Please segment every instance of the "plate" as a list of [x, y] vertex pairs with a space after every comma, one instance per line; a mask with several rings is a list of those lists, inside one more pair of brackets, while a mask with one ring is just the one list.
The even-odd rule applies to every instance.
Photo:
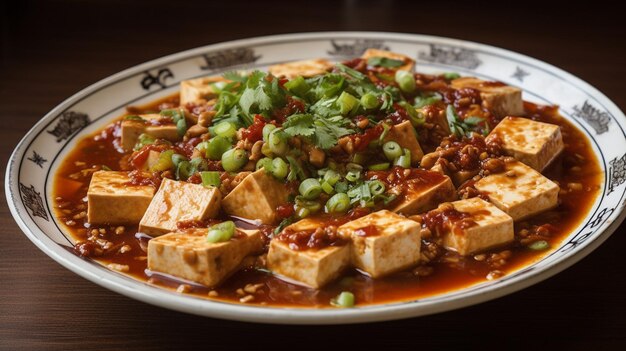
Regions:
[[[330, 324], [378, 321], [412, 317], [459, 308], [499, 297], [527, 287], [551, 276], [570, 266], [587, 255], [611, 235], [624, 217], [624, 196], [626, 192], [626, 118], [616, 105], [595, 88], [566, 72], [548, 64], [517, 53], [477, 43], [431, 36], [390, 33], [358, 32], [324, 32], [260, 37], [206, 46], [171, 55], [133, 67], [94, 84], [72, 96], [48, 113], [28, 132], [15, 149], [8, 164], [5, 185], [7, 200], [14, 218], [28, 238], [40, 249], [57, 262], [88, 280], [114, 291], [138, 300], [171, 309], [211, 317], [254, 322], [300, 324]], [[558, 247], [535, 263], [517, 270], [498, 280], [481, 283], [467, 288], [418, 300], [344, 309], [308, 309], [252, 306], [206, 300], [155, 287], [108, 269], [94, 261], [81, 258], [73, 253], [69, 235], [51, 213], [53, 176], [64, 158], [79, 139], [100, 129], [125, 112], [125, 106], [144, 104], [175, 92], [181, 80], [217, 74], [233, 69], [262, 68], [282, 62], [321, 57], [338, 60], [359, 56], [369, 47], [403, 53], [416, 59], [418, 70], [424, 72], [439, 72], [452, 71], [518, 86], [523, 90], [525, 99], [542, 104], [559, 105], [561, 114], [583, 131], [593, 146], [605, 175], [602, 190], [587, 216]]]

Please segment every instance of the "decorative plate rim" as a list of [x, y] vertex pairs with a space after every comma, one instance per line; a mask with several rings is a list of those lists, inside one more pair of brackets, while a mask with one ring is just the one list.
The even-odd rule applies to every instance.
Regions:
[[[109, 270], [77, 256], [57, 243], [38, 227], [32, 228], [29, 224], [36, 225], [28, 210], [17, 200], [22, 199], [19, 187], [18, 173], [28, 147], [45, 128], [45, 124], [50, 123], [68, 107], [82, 98], [98, 91], [112, 83], [162, 66], [210, 52], [247, 46], [305, 40], [346, 40], [358, 38], [388, 40], [424, 41], [470, 49], [478, 49], [535, 66], [545, 70], [585, 91], [608, 110], [622, 131], [626, 118], [621, 110], [609, 99], [597, 89], [579, 78], [561, 69], [531, 57], [489, 45], [457, 39], [426, 35], [385, 32], [313, 32], [275, 35], [241, 39], [198, 47], [162, 57], [128, 68], [101, 80], [83, 89], [65, 100], [50, 111], [33, 126], [17, 145], [8, 162], [5, 179], [6, 198], [12, 215], [24, 233], [40, 250], [65, 267], [86, 279], [123, 295], [158, 306], [198, 315], [227, 319], [256, 322], [288, 324], [335, 324], [368, 322], [407, 318], [441, 312], [476, 304], [512, 293], [551, 277], [579, 261], [605, 241], [618, 227], [625, 217], [623, 196], [606, 219], [598, 217], [599, 224], [593, 238], [576, 246], [546, 266], [537, 266], [537, 262], [516, 270], [502, 285], [496, 282], [482, 283], [451, 292], [416, 300], [372, 305], [351, 309], [318, 309], [287, 307], [260, 307], [233, 303], [219, 302], [182, 295], [152, 286]], [[604, 189], [595, 202], [596, 212], [606, 196], [608, 169], [605, 173]], [[528, 267], [538, 267], [538, 269], [522, 272]], [[579, 230], [587, 228], [588, 223]], [[62, 152], [62, 146], [56, 155]]]

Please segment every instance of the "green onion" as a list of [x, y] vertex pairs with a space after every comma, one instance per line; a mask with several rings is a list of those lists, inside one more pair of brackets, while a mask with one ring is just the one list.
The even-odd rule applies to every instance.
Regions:
[[320, 194], [322, 190], [320, 182], [314, 178], [310, 178], [303, 180], [299, 187], [299, 191], [302, 196], [306, 199], [311, 200], [317, 198]]
[[263, 168], [265, 169], [266, 173], [271, 173], [272, 169], [272, 159], [268, 157], [264, 157], [266, 158], [259, 159], [256, 164], [256, 170]]
[[207, 241], [211, 243], [216, 243], [225, 242], [229, 240], [234, 236], [236, 228], [233, 221], [227, 221], [211, 226], [208, 230]]
[[270, 158], [274, 156], [270, 148], [270, 146], [268, 142], [264, 142], [262, 145], [261, 149], [261, 153], [267, 157], [269, 157]]
[[180, 180], [187, 180], [192, 173], [193, 175], [193, 168], [190, 162], [189, 162], [185, 160], [179, 162], [176, 168], [176, 172], [175, 174], [177, 179]]
[[289, 171], [289, 167], [287, 163], [282, 159], [278, 157], [274, 159], [273, 158], [271, 172], [273, 176], [279, 179], [284, 179], [287, 175]]
[[128, 120], [137, 121], [145, 122], [145, 120], [141, 117], [137, 115], [129, 115], [124, 117], [124, 120]]
[[414, 107], [417, 108], [421, 108], [425, 106], [431, 105], [437, 102], [442, 100], [442, 96], [438, 93], [432, 93], [431, 95], [421, 96], [419, 96], [415, 97], [414, 103]]
[[172, 163], [173, 163], [175, 167], [177, 167], [181, 161], [185, 161], [188, 159], [184, 156], [179, 154], [173, 154], [172, 157]]
[[357, 98], [350, 94], [344, 91], [339, 97], [337, 100], [337, 103], [340, 109], [340, 113], [343, 115], [346, 115], [353, 111], [355, 111], [357, 107], [358, 109], [359, 104], [359, 100]]
[[161, 152], [157, 161], [157, 162], [150, 167], [150, 172], [161, 171], [172, 169], [174, 165], [172, 161], [172, 156], [175, 152], [172, 150], [167, 150], [162, 152]]
[[380, 103], [377, 97], [372, 93], [366, 93], [361, 97], [360, 102], [363, 107], [368, 110], [375, 109], [379, 107]]
[[398, 143], [393, 141], [388, 141], [390, 142], [386, 142], [383, 146], [383, 151], [385, 155], [388, 160], [392, 161], [401, 156], [402, 154], [402, 149]]
[[349, 209], [350, 205], [350, 197], [345, 193], [341, 192], [334, 195], [326, 202], [325, 209], [326, 213], [344, 213]]
[[334, 187], [327, 182], [326, 183], [325, 181], [321, 183], [322, 190], [326, 193], [328, 194], [332, 194], [334, 191]]
[[144, 146], [152, 144], [156, 141], [156, 139], [150, 135], [143, 133], [138, 137], [138, 141], [134, 147], [134, 151], [137, 151], [144, 147]]
[[264, 125], [262, 132], [263, 137], [263, 141], [268, 142], [268, 139], [271, 132], [276, 129], [276, 126], [273, 124], [269, 124]]
[[221, 160], [222, 156], [227, 150], [231, 148], [231, 143], [228, 139], [221, 136], [216, 136], [208, 141], [206, 148], [206, 158], [213, 160]]
[[447, 80], [453, 80], [461, 77], [459, 73], [453, 72], [447, 72], [443, 74], [443, 77]]
[[395, 80], [398, 85], [403, 92], [408, 93], [415, 91], [416, 87], [416, 82], [415, 78], [412, 73], [402, 70], [398, 70], [395, 74]]
[[339, 294], [339, 295], [332, 299], [331, 300], [331, 305], [341, 308], [350, 308], [355, 306], [355, 298], [353, 293], [345, 291], [344, 291]]
[[345, 179], [349, 181], [350, 182], [355, 182], [360, 179], [360, 171], [350, 171], [346, 173]]
[[288, 90], [296, 95], [303, 97], [311, 88], [302, 76], [297, 76], [284, 84], [284, 87]]
[[334, 188], [336, 193], [344, 193], [348, 191], [348, 183], [343, 181], [336, 183]]
[[550, 246], [548, 242], [544, 240], [539, 240], [541, 241], [536, 241], [528, 245], [528, 248], [532, 250], [538, 251], [542, 251], [550, 248]]
[[394, 162], [394, 166], [399, 166], [403, 168], [410, 168], [411, 164], [411, 154], [410, 150], [406, 149], [404, 149], [404, 154], [398, 157]]
[[362, 164], [366, 161], [367, 158], [365, 154], [363, 153], [356, 153], [352, 155], [352, 160], [351, 162], [361, 165]]
[[246, 151], [242, 149], [231, 149], [225, 152], [224, 152], [221, 159], [224, 170], [230, 172], [234, 172], [239, 170], [247, 163], [248, 159], [248, 155]]
[[328, 169], [325, 173], [323, 178], [324, 182], [328, 183], [329, 185], [334, 186], [340, 179], [341, 181], [341, 175], [335, 171], [331, 169]]
[[279, 129], [275, 129], [269, 134], [268, 141], [269, 147], [272, 153], [279, 155], [284, 155], [288, 151], [288, 147], [285, 134]]
[[185, 119], [183, 117], [176, 122], [176, 126], [178, 135], [182, 137], [183, 136], [185, 135], [187, 128], [187, 124]]
[[321, 205], [318, 201], [314, 201], [306, 200], [299, 196], [296, 199], [295, 204], [297, 208], [305, 208], [307, 209], [313, 213], [318, 211], [321, 209]]
[[208, 164], [206, 160], [201, 157], [195, 157], [197, 158], [193, 158], [190, 162], [191, 165], [193, 170], [192, 174], [196, 172], [207, 171], [208, 169]]
[[220, 173], [216, 171], [205, 171], [200, 173], [201, 178], [203, 186], [209, 186], [218, 187], [222, 184], [221, 183]]
[[384, 193], [385, 189], [385, 184], [379, 180], [372, 180], [374, 181], [370, 181], [368, 185], [371, 193], [374, 196]]
[[381, 171], [389, 169], [390, 165], [390, 163], [386, 162], [385, 163], [381, 163], [373, 164], [368, 166], [368, 169], [374, 171]]
[[398, 60], [385, 57], [372, 57], [368, 58], [367, 63], [370, 66], [378, 66], [388, 68], [393, 68], [398, 67], [403, 65], [404, 63], [402, 60]]
[[304, 218], [310, 215], [310, 210], [304, 207], [302, 207], [296, 209], [296, 216], [300, 218]]
[[219, 136], [230, 139], [236, 136], [237, 131], [236, 127], [232, 123], [224, 121], [219, 123], [214, 127], [214, 131], [217, 136]]

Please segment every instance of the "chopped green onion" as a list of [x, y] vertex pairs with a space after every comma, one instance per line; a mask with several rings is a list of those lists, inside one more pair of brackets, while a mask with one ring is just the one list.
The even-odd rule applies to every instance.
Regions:
[[272, 153], [279, 155], [284, 155], [288, 151], [288, 147], [286, 139], [286, 135], [279, 129], [275, 129], [269, 134], [268, 141], [269, 147]]
[[360, 152], [358, 153], [353, 154], [352, 158], [352, 162], [360, 165], [364, 163], [365, 162], [367, 158], [365, 154]]
[[323, 178], [324, 182], [328, 183], [329, 185], [334, 186], [340, 179], [341, 181], [341, 175], [335, 171], [331, 169], [328, 169], [325, 173]]
[[274, 156], [270, 148], [270, 146], [268, 142], [264, 142], [261, 148], [261, 153], [267, 157], [271, 158], [272, 157]]
[[208, 164], [206, 160], [201, 157], [195, 157], [197, 158], [193, 158], [190, 162], [191, 165], [193, 170], [192, 174], [196, 172], [207, 171], [208, 169]]
[[544, 240], [539, 240], [541, 241], [536, 241], [528, 245], [528, 248], [532, 250], [538, 251], [542, 251], [550, 248], [550, 246], [548, 242]]
[[138, 141], [134, 147], [134, 151], [137, 151], [144, 147], [144, 146], [152, 144], [156, 141], [156, 139], [150, 135], [143, 133], [138, 137]]
[[381, 171], [389, 169], [390, 165], [389, 161], [384, 163], [380, 163], [374, 164], [368, 166], [368, 169], [374, 171]]
[[340, 192], [331, 197], [326, 203], [325, 208], [326, 213], [343, 213], [349, 209], [350, 205], [350, 198], [346, 193]]
[[403, 92], [408, 93], [415, 91], [416, 87], [416, 82], [415, 78], [412, 73], [402, 70], [398, 70], [395, 74], [395, 80], [398, 85]]
[[230, 172], [234, 172], [239, 170], [247, 163], [248, 159], [248, 155], [246, 151], [242, 149], [231, 149], [225, 152], [224, 152], [221, 159], [224, 170]]
[[401, 60], [392, 59], [387, 57], [371, 57], [367, 59], [367, 64], [370, 66], [378, 66], [388, 68], [393, 68], [402, 66], [405, 62]]
[[437, 102], [442, 100], [442, 96], [438, 93], [432, 93], [431, 95], [423, 96], [419, 96], [415, 97], [414, 103], [414, 107], [419, 109], [425, 106], [431, 105]]
[[218, 187], [222, 184], [221, 183], [220, 173], [216, 171], [205, 171], [200, 173], [201, 178], [203, 186], [209, 186]]
[[137, 115], [128, 115], [124, 117], [124, 120], [128, 120], [137, 121], [145, 122], [145, 120], [141, 117]]
[[360, 102], [363, 107], [368, 110], [375, 109], [379, 107], [380, 106], [380, 102], [376, 96], [372, 93], [366, 93], [361, 97]]
[[301, 218], [305, 218], [305, 217], [309, 216], [311, 211], [308, 209], [304, 207], [299, 207], [301, 208], [296, 209], [296, 213], [297, 217]]
[[188, 159], [184, 156], [179, 154], [173, 154], [172, 157], [172, 162], [176, 168], [181, 161], [185, 161]]
[[156, 163], [151, 166], [149, 170], [152, 172], [159, 171], [163, 171], [171, 169], [175, 166], [174, 165], [172, 161], [172, 156], [175, 152], [172, 150], [168, 150], [161, 152], [158, 159]]
[[411, 164], [411, 154], [410, 150], [406, 149], [403, 149], [405, 153], [394, 160], [394, 164], [395, 166], [399, 166], [403, 168], [410, 168]]
[[289, 167], [287, 163], [282, 158], [278, 157], [274, 159], [273, 158], [271, 172], [273, 176], [279, 179], [284, 179], [287, 175], [289, 171]]
[[402, 149], [400, 145], [397, 142], [393, 141], [387, 141], [383, 146], [383, 151], [385, 155], [388, 160], [392, 161], [401, 156], [402, 154]]
[[228, 139], [221, 136], [216, 136], [208, 141], [206, 148], [206, 158], [213, 160], [221, 160], [222, 156], [227, 150], [231, 148], [231, 143]]
[[193, 172], [193, 168], [190, 162], [189, 162], [185, 160], [179, 162], [176, 168], [176, 178], [179, 180], [187, 180], [189, 177]]
[[260, 159], [257, 161], [255, 169], [258, 170], [262, 168], [264, 168], [266, 172], [267, 173], [271, 173], [272, 169], [272, 159], [268, 157], [266, 157], [261, 159]]
[[102, 164], [101, 169], [106, 171], [110, 171], [113, 170], [109, 167], [105, 165], [103, 165]]
[[372, 180], [374, 181], [370, 181], [368, 185], [371, 193], [374, 196], [384, 193], [385, 189], [385, 184], [379, 180]]
[[311, 88], [302, 76], [297, 76], [284, 84], [284, 87], [291, 92], [298, 96], [299, 96], [303, 97]]
[[453, 80], [461, 77], [459, 73], [453, 72], [447, 72], [443, 74], [443, 77], [447, 80]]
[[264, 125], [262, 132], [263, 137], [263, 141], [268, 142], [268, 139], [271, 132], [276, 129], [276, 126], [273, 124], [269, 124], [269, 123]]
[[335, 192], [340, 193], [344, 193], [348, 191], [348, 183], [343, 181], [336, 183], [334, 189], [335, 187]]
[[341, 308], [350, 308], [355, 306], [355, 298], [353, 293], [345, 291], [344, 291], [339, 294], [339, 295], [332, 299], [331, 300], [331, 305]]
[[346, 115], [357, 109], [359, 105], [359, 100], [355, 97], [352, 95], [344, 91], [339, 97], [337, 100], [337, 103], [340, 109], [340, 113], [343, 115]]
[[187, 124], [185, 119], [183, 117], [176, 122], [176, 126], [178, 134], [181, 137], [185, 135], [187, 128]]
[[302, 196], [306, 199], [311, 200], [317, 198], [320, 194], [322, 190], [320, 182], [314, 178], [310, 178], [303, 180], [299, 187], [299, 191]]
[[345, 179], [349, 181], [350, 182], [355, 182], [360, 179], [360, 171], [348, 171], [346, 174]]
[[334, 187], [327, 182], [326, 183], [325, 181], [321, 183], [322, 190], [326, 193], [330, 195], [331, 194], [334, 192]]
[[225, 121], [223, 121], [214, 126], [214, 131], [217, 136], [220, 136], [226, 138], [232, 138], [236, 136], [237, 131], [236, 127], [232, 123]]
[[319, 202], [315, 201], [311, 201], [302, 199], [302, 197], [296, 197], [296, 199], [295, 204], [297, 208], [305, 208], [312, 212], [312, 213], [316, 212], [321, 209], [321, 205]]
[[211, 243], [216, 243], [225, 242], [229, 240], [234, 236], [236, 228], [233, 221], [227, 221], [211, 226], [208, 230], [207, 241]]

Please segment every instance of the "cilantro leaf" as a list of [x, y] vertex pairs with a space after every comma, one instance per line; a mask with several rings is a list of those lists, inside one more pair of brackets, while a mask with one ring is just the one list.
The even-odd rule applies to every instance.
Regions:
[[313, 115], [307, 114], [294, 114], [296, 115], [289, 116], [283, 125], [284, 132], [291, 136], [295, 136], [299, 135], [304, 136], [312, 136], [315, 132], [315, 128], [313, 125], [314, 120]]

